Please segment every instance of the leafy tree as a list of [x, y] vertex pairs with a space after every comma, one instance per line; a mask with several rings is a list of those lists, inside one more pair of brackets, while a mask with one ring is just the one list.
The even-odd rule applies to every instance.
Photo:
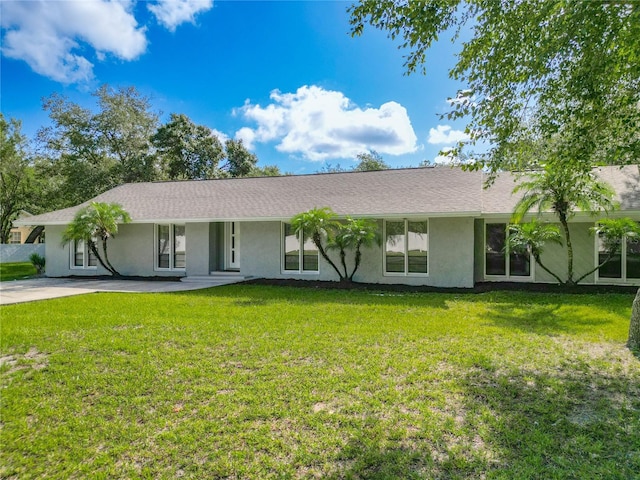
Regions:
[[230, 139], [225, 142], [226, 158], [226, 164], [222, 167], [230, 177], [244, 177], [250, 175], [251, 173], [256, 167], [258, 160], [256, 155], [248, 151], [242, 140], [236, 140]]
[[[303, 235], [311, 239], [321, 255], [337, 273], [341, 282], [352, 282], [353, 278], [361, 263], [361, 248], [371, 246], [379, 240], [378, 227], [376, 221], [365, 219], [354, 219], [349, 217], [343, 222], [337, 221], [335, 214], [329, 207], [312, 209], [294, 216], [291, 222], [294, 232], [299, 235]], [[346, 262], [346, 252], [351, 249], [355, 250], [354, 267], [350, 274]], [[342, 272], [333, 260], [327, 255], [327, 250], [338, 250]]]
[[450, 32], [457, 38], [470, 32], [470, 38], [463, 43], [450, 76], [466, 86], [450, 99], [452, 109], [446, 116], [451, 119], [466, 118], [470, 145], [482, 140], [491, 146], [486, 154], [477, 156], [476, 168], [485, 164], [493, 171], [518, 168], [529, 158], [521, 155], [522, 140], [541, 135], [544, 139], [562, 133], [566, 162], [634, 163], [640, 156], [640, 60], [640, 3], [632, 1], [603, 2], [559, 0], [532, 0], [520, 2], [502, 2], [491, 0], [433, 0], [398, 2], [382, 0], [362, 0], [349, 9], [353, 35], [360, 35], [367, 24], [387, 32], [391, 38], [400, 40], [400, 47], [407, 51], [405, 65], [408, 73], [419, 71], [424, 72], [428, 49], [443, 35]]
[[548, 209], [556, 214], [561, 224], [567, 249], [567, 285], [574, 285], [573, 258], [573, 250], [568, 222], [578, 210], [591, 213], [612, 210], [615, 206], [613, 199], [614, 192], [607, 184], [597, 179], [594, 173], [589, 168], [577, 169], [561, 162], [551, 162], [541, 169], [530, 174], [529, 179], [522, 182], [514, 189], [514, 194], [521, 191], [525, 192], [514, 208], [513, 220], [517, 223], [532, 209], [537, 208], [539, 214]]
[[63, 206], [76, 205], [122, 183], [154, 180], [159, 178], [159, 170], [150, 139], [157, 129], [158, 115], [152, 112], [149, 100], [132, 87], [115, 89], [103, 84], [93, 95], [97, 100], [97, 114], [55, 93], [43, 101], [43, 108], [48, 111], [52, 125], [39, 131], [38, 136], [51, 161], [47, 167], [58, 188], [58, 196], [63, 199]]
[[32, 173], [27, 153], [27, 141], [25, 136], [21, 134], [21, 125], [19, 121], [14, 119], [6, 120], [1, 112], [0, 114], [0, 243], [8, 243], [13, 220], [17, 217], [20, 211], [28, 207], [28, 199], [30, 195], [30, 188]]
[[[355, 219], [347, 217], [346, 222], [339, 224], [337, 231], [331, 245], [335, 244], [338, 248], [345, 276], [349, 281], [353, 281], [353, 278], [361, 263], [362, 254], [361, 249], [371, 247], [380, 241], [378, 226], [374, 220], [366, 219]], [[355, 253], [354, 262], [354, 267], [349, 275], [345, 260], [345, 249], [354, 249]]]
[[[73, 220], [67, 227], [63, 234], [63, 244], [67, 244], [74, 241], [84, 241], [101, 265], [113, 275], [118, 276], [120, 275], [110, 262], [108, 257], [107, 242], [109, 238], [113, 238], [118, 233], [118, 224], [123, 223], [127, 223], [131, 221], [129, 214], [118, 204], [114, 203], [95, 202], [91, 202], [88, 206], [84, 207], [77, 212]], [[101, 256], [96, 243], [97, 240], [101, 241], [104, 258]]]
[[367, 152], [358, 154], [356, 158], [357, 158], [359, 162], [353, 169], [355, 171], [367, 171], [386, 170], [391, 168], [383, 159], [381, 155], [377, 152], [373, 150]]
[[311, 239], [321, 255], [325, 260], [336, 272], [341, 280], [343, 280], [343, 276], [339, 269], [327, 254], [325, 247], [325, 243], [336, 227], [337, 223], [335, 214], [329, 207], [323, 208], [315, 208], [301, 213], [294, 216], [291, 221], [291, 225], [294, 232], [298, 235], [302, 235]]
[[[544, 265], [540, 258], [546, 244], [551, 243], [562, 245], [562, 237], [559, 229], [556, 225], [545, 224], [534, 219], [530, 222], [519, 224], [513, 224], [509, 226], [510, 233], [508, 239], [509, 249], [517, 253], [530, 253], [538, 265], [557, 280], [560, 284], [564, 283], [560, 277]], [[606, 256], [597, 266], [585, 273], [573, 282], [576, 284], [611, 261], [620, 252], [623, 238], [640, 237], [640, 228], [636, 222], [628, 218], [622, 218], [616, 219], [606, 218], [597, 221], [596, 226], [592, 228], [592, 233], [599, 236], [603, 245]]]
[[170, 121], [166, 124], [160, 127], [152, 139], [153, 144], [157, 149], [162, 161], [167, 177], [172, 180], [181, 179], [209, 179], [217, 177], [218, 164], [224, 156], [223, 147], [217, 136], [213, 135], [209, 127], [194, 124], [185, 114], [171, 114]]
[[509, 226], [508, 249], [515, 253], [524, 254], [529, 253], [533, 257], [535, 262], [544, 270], [551, 275], [561, 284], [563, 283], [562, 279], [543, 264], [541, 258], [544, 248], [547, 244], [552, 243], [562, 245], [562, 237], [559, 228], [555, 225], [542, 223], [535, 219], [526, 223], [517, 223]]
[[[492, 171], [520, 169], [531, 158], [526, 148], [529, 138], [550, 139], [560, 134], [562, 148], [557, 158], [571, 166], [590, 165], [596, 163], [635, 163], [640, 156], [640, 63], [640, 2], [630, 1], [603, 2], [560, 0], [535, 0], [516, 2], [485, 0], [427, 0], [416, 2], [393, 2], [385, 0], [363, 0], [350, 8], [352, 35], [362, 34], [365, 23], [388, 32], [390, 37], [401, 39], [401, 47], [409, 50], [405, 64], [409, 73], [424, 69], [427, 49], [449, 29], [454, 31], [454, 39], [466, 28], [471, 27], [471, 40], [465, 41], [449, 76], [467, 85], [451, 101], [452, 109], [446, 116], [451, 119], [466, 117], [470, 144], [485, 140], [491, 146], [484, 155], [475, 155], [477, 168], [484, 164]], [[640, 345], [640, 289], [637, 291], [631, 329], [636, 333]]]

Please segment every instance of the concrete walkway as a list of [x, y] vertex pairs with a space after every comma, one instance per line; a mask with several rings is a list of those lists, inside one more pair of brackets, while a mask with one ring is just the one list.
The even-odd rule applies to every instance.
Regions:
[[185, 278], [181, 281], [155, 281], [133, 280], [104, 280], [56, 278], [41, 278], [0, 282], [0, 305], [11, 304], [98, 292], [125, 292], [129, 293], [154, 292], [173, 292], [194, 290], [235, 283], [243, 280], [242, 278], [232, 279], [222, 279], [214, 277], [198, 277], [194, 279]]

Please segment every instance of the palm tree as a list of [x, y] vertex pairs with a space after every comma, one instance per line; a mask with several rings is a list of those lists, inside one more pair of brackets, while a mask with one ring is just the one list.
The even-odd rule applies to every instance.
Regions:
[[322, 241], [329, 238], [337, 227], [336, 214], [328, 207], [323, 208], [314, 208], [296, 215], [291, 219], [291, 225], [295, 233], [311, 239], [315, 246], [317, 247], [320, 254], [332, 267], [338, 274], [341, 281], [345, 280], [343, 275], [335, 264], [327, 254]]
[[347, 247], [355, 249], [354, 267], [351, 273], [348, 277], [349, 281], [353, 281], [353, 278], [361, 263], [362, 254], [361, 251], [362, 247], [370, 247], [379, 242], [380, 240], [378, 225], [375, 221], [368, 219], [355, 219], [348, 217], [346, 223], [342, 225], [337, 236], [340, 236]]
[[614, 193], [610, 186], [599, 180], [589, 168], [581, 168], [561, 162], [550, 162], [540, 170], [532, 173], [529, 179], [521, 183], [514, 189], [514, 193], [525, 191], [524, 196], [517, 202], [512, 219], [517, 224], [531, 210], [537, 207], [539, 213], [550, 210], [556, 214], [562, 227], [567, 248], [567, 285], [572, 285], [576, 283], [573, 278], [573, 251], [568, 223], [578, 210], [592, 214], [599, 211], [608, 211], [616, 207], [613, 198]]
[[[345, 222], [337, 222], [335, 214], [329, 207], [312, 209], [297, 215], [291, 221], [292, 228], [298, 234], [302, 234], [312, 239], [322, 257], [330, 264], [337, 273], [341, 282], [352, 282], [355, 274], [361, 263], [362, 254], [361, 249], [365, 247], [369, 247], [379, 240], [378, 227], [376, 221], [365, 219], [355, 219], [348, 217]], [[346, 261], [346, 252], [350, 249], [355, 249], [354, 269], [349, 273]], [[338, 250], [342, 272], [327, 254], [327, 250]]]
[[[118, 204], [113, 203], [91, 202], [89, 205], [84, 207], [76, 213], [74, 219], [67, 227], [63, 235], [63, 245], [73, 241], [84, 241], [102, 266], [113, 275], [120, 276], [119, 272], [112, 265], [108, 257], [107, 242], [109, 238], [113, 238], [118, 231], [118, 223], [127, 223], [131, 221], [129, 214]], [[102, 249], [104, 253], [104, 260], [99, 253], [95, 239], [100, 239], [102, 243]]]
[[509, 226], [508, 247], [511, 252], [523, 254], [529, 253], [540, 267], [555, 278], [559, 283], [563, 283], [560, 277], [553, 272], [542, 263], [541, 257], [544, 247], [547, 243], [554, 243], [562, 245], [562, 237], [559, 229], [557, 226], [540, 222], [535, 219], [529, 222], [521, 224], [513, 224]]

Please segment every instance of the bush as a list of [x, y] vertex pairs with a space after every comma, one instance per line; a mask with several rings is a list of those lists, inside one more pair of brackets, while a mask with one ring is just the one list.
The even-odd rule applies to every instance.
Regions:
[[31, 263], [36, 269], [37, 273], [40, 274], [44, 273], [45, 269], [45, 265], [46, 261], [45, 258], [37, 253], [34, 253], [30, 255], [29, 259]]

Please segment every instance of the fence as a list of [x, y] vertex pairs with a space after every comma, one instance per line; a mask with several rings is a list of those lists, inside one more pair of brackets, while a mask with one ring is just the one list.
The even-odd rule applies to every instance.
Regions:
[[31, 254], [36, 253], [44, 257], [45, 255], [45, 244], [0, 244], [0, 263], [24, 262], [28, 262]]

